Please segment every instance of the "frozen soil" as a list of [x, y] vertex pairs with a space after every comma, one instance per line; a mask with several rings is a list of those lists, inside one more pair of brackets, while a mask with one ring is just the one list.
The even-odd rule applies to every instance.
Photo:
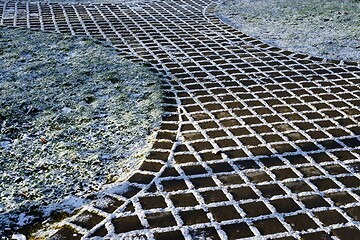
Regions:
[[147, 141], [153, 129], [160, 125], [161, 113], [160, 78], [142, 66], [134, 64], [120, 57], [112, 48], [90, 39], [16, 29], [0, 28], [0, 213], [0, 234], [2, 228], [23, 225], [33, 221], [34, 216], [45, 216], [57, 209], [70, 211], [87, 201], [87, 197], [103, 188], [106, 184], [114, 182], [124, 176], [126, 170], [137, 166], [144, 157]]
[[355, 61], [360, 62], [360, 0], [251, 0], [225, 0], [217, 9], [218, 16], [225, 22], [237, 28], [247, 35], [257, 38], [269, 44], [280, 48], [324, 58], [348, 61]]

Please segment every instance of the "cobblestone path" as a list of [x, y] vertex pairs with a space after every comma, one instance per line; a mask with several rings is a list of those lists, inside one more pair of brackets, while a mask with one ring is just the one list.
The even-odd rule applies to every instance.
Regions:
[[215, 2], [208, 0], [155, 0], [141, 3], [90, 5], [47, 4], [7, 1], [0, 1], [0, 24], [75, 35], [85, 35], [108, 41], [123, 54], [134, 61], [143, 62], [167, 77], [162, 84], [165, 95], [163, 122], [148, 158], [124, 184], [128, 190], [105, 196], [92, 202], [75, 215], [61, 222], [53, 239], [75, 239], [97, 237], [101, 239], [245, 239], [360, 239], [360, 71], [359, 64], [328, 61], [275, 48], [256, 40], [221, 22], [214, 14]]

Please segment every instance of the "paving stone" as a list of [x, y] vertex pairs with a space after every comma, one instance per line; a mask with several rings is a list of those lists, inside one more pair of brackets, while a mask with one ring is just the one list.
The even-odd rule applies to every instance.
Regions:
[[[91, 206], [110, 214], [117, 212], [103, 224], [103, 217], [97, 214], [88, 222], [78, 222], [85, 210], [65, 221], [77, 224], [83, 229], [82, 236], [69, 227], [61, 228], [54, 236], [65, 239], [96, 236], [105, 238], [115, 234], [119, 239], [145, 232], [155, 239], [194, 239], [198, 238], [227, 239], [255, 238], [274, 239], [330, 239], [333, 235], [340, 239], [359, 239], [359, 202], [360, 130], [359, 126], [360, 108], [360, 63], [329, 61], [272, 47], [246, 35], [220, 21], [215, 14], [216, 1], [206, 0], [159, 0], [112, 4], [90, 4], [35, 3], [24, 1], [0, 0], [0, 25], [91, 37], [95, 39], [107, 41], [124, 56], [134, 62], [142, 63], [163, 76], [162, 87], [164, 93], [163, 108], [164, 112], [163, 121], [147, 159], [129, 179], [130, 185], [127, 190], [92, 202]], [[97, 230], [90, 233], [91, 228]]]

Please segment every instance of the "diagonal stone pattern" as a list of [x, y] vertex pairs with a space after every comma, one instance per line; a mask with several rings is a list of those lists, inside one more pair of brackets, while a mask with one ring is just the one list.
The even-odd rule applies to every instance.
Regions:
[[51, 238], [78, 239], [98, 238], [103, 239], [239, 239], [358, 239], [360, 235], [360, 76], [359, 63], [331, 61], [295, 53], [272, 47], [248, 36], [220, 21], [215, 14], [216, 2], [208, 0], [155, 0], [125, 4], [78, 4], [36, 3], [21, 1], [0, 1], [0, 25], [86, 36], [107, 41], [129, 59], [146, 64], [168, 78], [162, 83], [165, 96], [163, 122], [148, 158], [123, 185], [127, 190], [111, 193], [85, 206], [75, 215], [57, 224], [58, 230]]

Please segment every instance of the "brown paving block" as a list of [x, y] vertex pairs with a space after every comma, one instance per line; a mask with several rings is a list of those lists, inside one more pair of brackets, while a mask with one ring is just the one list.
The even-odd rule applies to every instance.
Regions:
[[185, 181], [180, 179], [181, 180], [166, 180], [161, 182], [161, 183], [163, 187], [164, 191], [168, 192], [180, 190], [184, 190], [187, 189], [187, 185], [186, 185]]
[[250, 169], [258, 169], [261, 167], [255, 162], [257, 161], [249, 160], [239, 160], [234, 162], [237, 167], [241, 170]]
[[240, 204], [240, 206], [247, 215], [247, 217], [254, 217], [271, 214], [271, 212], [266, 205], [262, 202], [250, 202], [252, 203]]
[[201, 196], [203, 197], [206, 204], [213, 203], [213, 202], [217, 202], [228, 201], [228, 199], [224, 193], [220, 190], [212, 190], [214, 191], [210, 191], [200, 192]]
[[221, 222], [227, 220], [236, 219], [240, 218], [240, 214], [237, 211], [233, 206], [218, 206], [220, 207], [215, 207], [209, 208], [209, 210], [213, 215], [216, 221], [220, 223]]
[[208, 187], [213, 187], [217, 186], [213, 179], [210, 177], [206, 177], [202, 178], [191, 178], [190, 180], [195, 187], [196, 189]]
[[278, 180], [282, 180], [290, 178], [299, 178], [299, 177], [294, 171], [289, 168], [285, 168], [283, 169], [278, 169], [272, 170], [272, 171], [275, 175], [277, 179]]
[[227, 185], [240, 184], [244, 183], [244, 180], [237, 174], [227, 174], [225, 175], [219, 175], [217, 176], [218, 178], [222, 183], [222, 184]]
[[259, 231], [262, 235], [265, 235], [277, 233], [286, 232], [286, 230], [283, 225], [279, 220], [275, 218], [270, 218], [272, 219], [266, 219], [253, 222], [253, 224]]
[[321, 191], [322, 191], [329, 189], [334, 189], [339, 188], [339, 187], [335, 182], [328, 178], [324, 178], [320, 179], [315, 179], [310, 181]]
[[291, 192], [296, 193], [298, 193], [312, 191], [312, 189], [306, 182], [299, 180], [301, 181], [297, 181], [289, 182], [284, 183], [285, 186], [291, 190]]
[[360, 179], [354, 176], [348, 176], [344, 177], [338, 177], [337, 180], [344, 184], [347, 187], [352, 188], [356, 188], [360, 187]]
[[146, 184], [150, 183], [154, 178], [154, 176], [153, 175], [138, 173], [136, 173], [132, 175], [129, 179], [129, 181], [133, 183]]
[[261, 158], [259, 159], [262, 163], [263, 164], [267, 167], [279, 166], [284, 165], [284, 162], [277, 157], [268, 157], [264, 158]]
[[334, 202], [336, 206], [340, 206], [345, 205], [349, 203], [356, 202], [356, 198], [355, 200], [349, 193], [345, 192], [335, 192], [333, 193], [329, 193], [324, 195], [329, 198]]
[[199, 204], [194, 195], [190, 193], [186, 194], [184, 194], [170, 195], [170, 198], [173, 203], [175, 207], [184, 207], [195, 206]]
[[304, 240], [310, 240], [317, 239], [326, 240], [330, 240], [332, 239], [330, 235], [325, 232], [321, 231], [322, 232], [315, 232], [301, 235], [301, 239]]
[[354, 206], [356, 207], [351, 207], [344, 209], [348, 215], [354, 219], [355, 221], [359, 221], [360, 219], [360, 206]]
[[285, 217], [285, 220], [294, 230], [299, 231], [311, 229], [315, 229], [319, 227], [308, 215], [304, 214], [300, 214], [293, 216]]
[[223, 162], [221, 163], [216, 163], [208, 164], [208, 166], [212, 169], [213, 173], [230, 172], [234, 171], [234, 170], [231, 166], [230, 164]]
[[315, 212], [314, 215], [326, 226], [328, 226], [334, 224], [342, 223], [346, 223], [347, 221], [340, 213], [335, 210], [326, 210], [328, 211]]
[[148, 171], [157, 172], [165, 165], [163, 164], [155, 162], [145, 161], [140, 165], [142, 166], [138, 169], [145, 171]]
[[160, 196], [149, 196], [147, 197], [143, 197], [139, 198], [139, 201], [143, 209], [147, 209], [162, 208], [166, 208], [167, 206], [166, 202], [165, 201], [164, 197]]
[[330, 205], [322, 196], [318, 195], [309, 195], [300, 197], [299, 196], [299, 200], [309, 209], [320, 207], [329, 207]]
[[170, 239], [183, 240], [185, 239], [182, 233], [180, 232], [182, 231], [173, 231], [169, 232], [163, 232], [155, 233], [154, 236], [156, 240], [168, 240]]
[[281, 198], [283, 199], [271, 200], [270, 201], [270, 202], [276, 209], [279, 213], [287, 213], [296, 211], [302, 209], [297, 205], [294, 200], [289, 198]]
[[215, 228], [211, 227], [207, 227], [209, 228], [203, 228], [195, 229], [190, 231], [190, 235], [192, 239], [204, 239], [219, 240], [221, 239], [218, 234]]
[[261, 171], [257, 171], [255, 172], [248, 172], [245, 174], [249, 179], [251, 182], [256, 183], [267, 182], [272, 180], [272, 178], [265, 172]]
[[186, 175], [193, 175], [202, 174], [206, 174], [207, 172], [203, 166], [199, 165], [193, 165], [189, 166], [185, 166], [181, 167], [183, 171], [184, 171]]
[[150, 226], [150, 228], [164, 227], [171, 226], [175, 226], [177, 225], [174, 217], [171, 213], [172, 212], [158, 212], [160, 213], [155, 213], [147, 215], [146, 214], [146, 218]]
[[342, 240], [356, 240], [360, 238], [360, 231], [358, 228], [352, 227], [343, 227], [345, 228], [341, 228], [333, 229], [332, 232], [335, 236]]
[[121, 217], [112, 219], [111, 223], [112, 223], [115, 229], [115, 233], [123, 233], [136, 230], [141, 230], [144, 228], [141, 223], [138, 217], [139, 216], [128, 216], [124, 217]]
[[317, 168], [312, 166], [308, 166], [310, 167], [301, 167], [297, 169], [303, 174], [304, 178], [305, 177], [320, 176], [324, 174]]
[[108, 233], [108, 232], [105, 226], [104, 225], [102, 226], [96, 230], [93, 234], [90, 235], [90, 237], [105, 237]]
[[220, 227], [223, 229], [227, 236], [229, 240], [233, 240], [243, 238], [250, 237], [254, 236], [254, 233], [250, 230], [249, 226], [245, 223], [236, 223], [234, 224], [224, 225]]
[[275, 184], [266, 184], [264, 185], [259, 185], [258, 184], [257, 189], [259, 189], [264, 197], [269, 198], [270, 198], [277, 195], [286, 195], [286, 193], [279, 185]]
[[231, 188], [228, 190], [236, 201], [239, 201], [249, 199], [256, 199], [260, 197], [249, 187], [240, 187], [238, 188]]
[[209, 222], [209, 220], [206, 215], [206, 213], [202, 210], [192, 210], [188, 211], [183, 211], [179, 212], [181, 218], [186, 225], [191, 225], [196, 224]]

